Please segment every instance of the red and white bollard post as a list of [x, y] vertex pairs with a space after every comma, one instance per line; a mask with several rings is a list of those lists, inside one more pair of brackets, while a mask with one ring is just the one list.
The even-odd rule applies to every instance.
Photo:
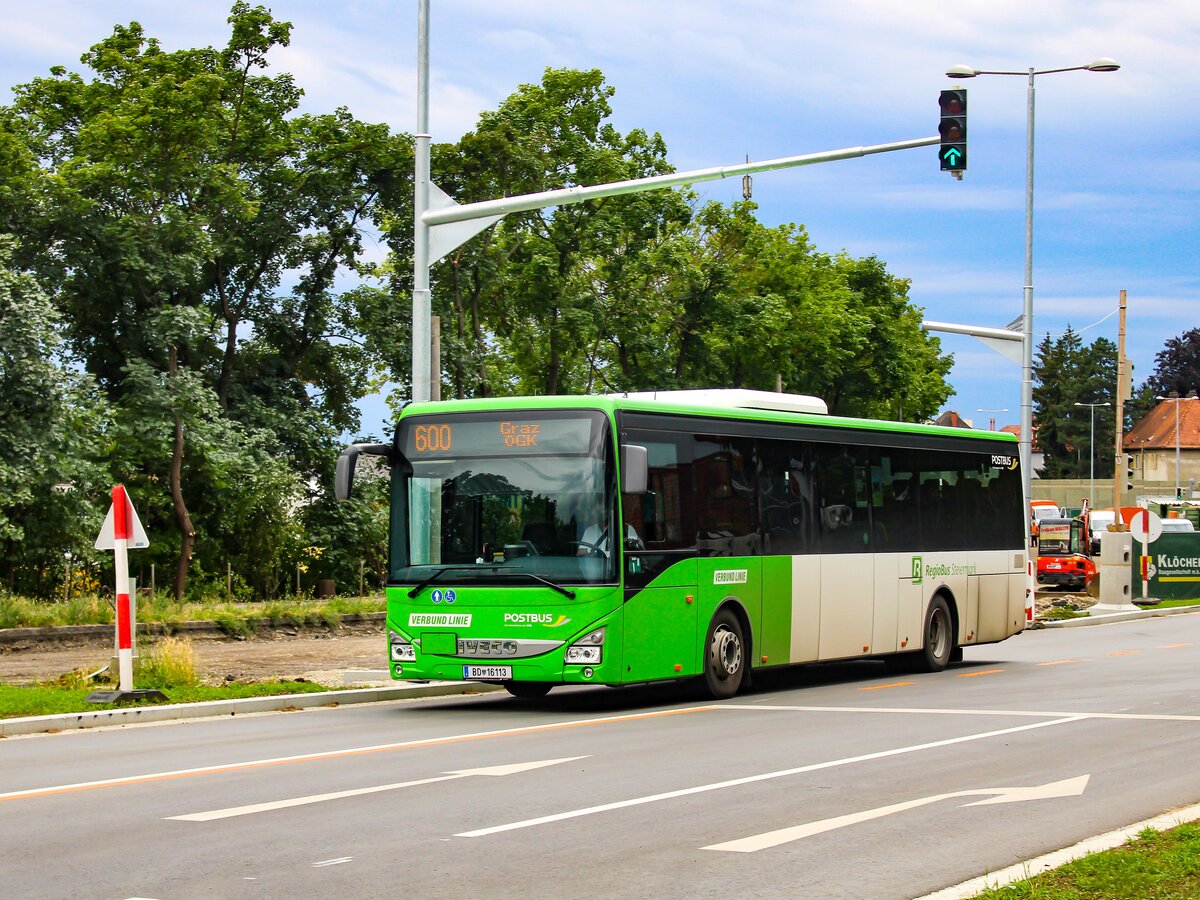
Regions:
[[123, 485], [117, 485], [112, 490], [112, 507], [114, 515], [114, 558], [118, 656], [119, 666], [119, 691], [133, 691], [132, 635], [133, 631], [132, 613], [129, 589], [128, 558], [128, 546], [130, 534], [131, 504]]
[[96, 549], [112, 549], [114, 554], [116, 612], [116, 639], [118, 651], [118, 691], [95, 691], [87, 698], [89, 702], [112, 703], [147, 698], [168, 699], [158, 690], [135, 690], [133, 686], [133, 638], [135, 627], [129, 577], [128, 549], [149, 547], [149, 542], [123, 485], [115, 485], [112, 490], [112, 504], [95, 544]]

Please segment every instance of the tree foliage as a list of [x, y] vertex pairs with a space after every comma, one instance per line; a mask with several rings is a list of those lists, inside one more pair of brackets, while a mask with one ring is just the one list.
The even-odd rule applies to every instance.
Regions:
[[1085, 346], [1078, 334], [1069, 328], [1054, 341], [1048, 334], [1038, 346], [1033, 372], [1035, 381], [1033, 395], [1038, 444], [1045, 457], [1043, 476], [1049, 478], [1089, 478], [1094, 468], [1095, 477], [1111, 477], [1113, 472], [1115, 429], [1116, 345], [1105, 337]]
[[[408, 138], [339, 110], [324, 114], [301, 113], [302, 87], [269, 64], [292, 30], [264, 8], [234, 3], [226, 46], [168, 51], [136, 23], [119, 26], [82, 56], [80, 73], [61, 67], [14, 89], [14, 103], [0, 110], [0, 217], [13, 237], [0, 245], [0, 437], [11, 449], [0, 467], [0, 537], [8, 579], [40, 593], [65, 549], [84, 555], [103, 514], [111, 481], [128, 485], [153, 543], [134, 563], [175, 569], [177, 594], [233, 578], [238, 595], [270, 596], [291, 584], [295, 571], [348, 584], [377, 582], [385, 567], [387, 484], [371, 483], [348, 505], [330, 499], [334, 462], [344, 434], [359, 431], [357, 401], [389, 380], [407, 385], [411, 363], [412, 153]], [[904, 281], [877, 259], [821, 252], [799, 225], [763, 226], [752, 203], [701, 203], [689, 189], [637, 193], [512, 215], [447, 256], [434, 267], [433, 311], [442, 316], [443, 395], [455, 397], [737, 386], [816, 394], [836, 413], [913, 420], [929, 417], [947, 398], [950, 359], [924, 331]], [[598, 70], [547, 69], [538, 84], [523, 85], [458, 141], [433, 147], [433, 175], [443, 190], [463, 202], [671, 173], [663, 137], [640, 127], [622, 133], [611, 123], [613, 90]], [[388, 244], [388, 259], [368, 264], [366, 242], [377, 234]]]
[[[380, 222], [409, 182], [408, 143], [382, 126], [359, 122], [344, 109], [324, 115], [297, 114], [302, 92], [290, 75], [267, 72], [271, 51], [289, 42], [291, 24], [275, 20], [266, 9], [239, 2], [231, 10], [228, 45], [167, 52], [136, 23], [119, 27], [81, 57], [87, 75], [56, 69], [14, 90], [15, 101], [0, 117], [6, 130], [0, 143], [0, 207], [20, 240], [14, 263], [35, 276], [60, 312], [66, 350], [85, 367], [117, 409], [117, 425], [134, 442], [113, 455], [114, 474], [142, 481], [148, 494], [138, 498], [155, 510], [175, 461], [183, 473], [172, 517], [155, 523], [165, 531], [163, 544], [187, 547], [186, 532], [196, 530], [198, 573], [239, 558], [245, 545], [232, 524], [240, 520], [229, 498], [257, 480], [271, 487], [271, 513], [295, 501], [297, 485], [335, 454], [341, 432], [358, 428], [357, 402], [370, 384], [371, 361], [353, 339], [357, 315], [337, 278], [357, 268], [365, 229]], [[257, 554], [255, 589], [266, 590], [280, 553]], [[168, 332], [187, 319], [185, 342]], [[288, 516], [282, 516], [273, 547], [284, 538]], [[209, 486], [221, 493], [209, 510]]]

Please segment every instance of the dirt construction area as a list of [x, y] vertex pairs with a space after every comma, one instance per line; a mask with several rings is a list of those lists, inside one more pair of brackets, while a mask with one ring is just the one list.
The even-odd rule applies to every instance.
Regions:
[[[197, 671], [206, 682], [215, 683], [232, 679], [245, 682], [298, 677], [332, 686], [345, 685], [345, 670], [383, 670], [386, 666], [386, 644], [382, 622], [342, 627], [334, 632], [322, 629], [282, 628], [261, 636], [238, 639], [223, 637], [191, 637]], [[91, 673], [109, 664], [114, 640], [108, 637], [75, 642], [22, 641], [11, 645], [0, 645], [0, 682], [13, 684], [52, 679], [78, 668]], [[143, 654], [153, 647], [154, 639], [138, 636], [138, 653]]]
[[[234, 639], [217, 634], [191, 638], [198, 673], [206, 682], [216, 683], [227, 680], [262, 681], [277, 678], [300, 678], [337, 687], [346, 684], [346, 670], [381, 670], [387, 667], [383, 622], [344, 625], [335, 631], [284, 626], [252, 638]], [[52, 679], [77, 669], [91, 673], [111, 663], [113, 640], [99, 635], [89, 640], [67, 643], [30, 640], [0, 645], [0, 682], [13, 684]], [[1040, 617], [1057, 605], [1082, 610], [1096, 602], [1087, 595], [1054, 590], [1037, 593], [1037, 612]], [[139, 637], [138, 651], [143, 654], [153, 647], [154, 638]]]

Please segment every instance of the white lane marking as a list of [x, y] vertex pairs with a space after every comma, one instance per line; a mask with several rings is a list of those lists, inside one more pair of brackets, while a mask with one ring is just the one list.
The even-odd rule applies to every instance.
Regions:
[[641, 713], [637, 713], [563, 721], [488, 731], [468, 733], [393, 743], [319, 752], [292, 756], [261, 759], [186, 769], [174, 770], [0, 793], [0, 802], [94, 789], [143, 783], [174, 778], [231, 772], [260, 767], [341, 758], [372, 753], [408, 749], [496, 737], [530, 734], [576, 727], [633, 721], [715, 710], [721, 707], [705, 705]]
[[975, 806], [1077, 796], [1082, 795], [1090, 776], [1084, 775], [1073, 778], [1031, 787], [977, 789], [938, 794], [868, 810], [789, 827], [703, 847], [708, 850], [748, 853], [770, 848], [843, 827], [853, 825], [949, 799], [984, 795], [988, 798], [963, 806]]
[[1090, 712], [1086, 711], [997, 710], [979, 709], [866, 707], [854, 706], [839, 707], [825, 706], [722, 704], [716, 709], [731, 710], [825, 712], [911, 714], [981, 716], [1059, 718], [1068, 717], [1075, 718], [1147, 721], [1200, 721], [1200, 715], [1143, 714]]
[[1090, 854], [1119, 847], [1148, 828], [1163, 831], [1200, 819], [1200, 804], [1194, 804], [1100, 835], [1086, 839], [1073, 845], [940, 890], [916, 899], [921, 900], [962, 900], [975, 897], [985, 890], [996, 889], [1059, 867]]
[[205, 822], [340, 799], [388, 791], [475, 776], [485, 776], [498, 777], [585, 758], [581, 757], [563, 758], [455, 771], [438, 776], [404, 782], [387, 784], [267, 802], [170, 817], [165, 817], [169, 820], [199, 822]]
[[1080, 721], [1081, 717], [1071, 717], [1041, 722], [904, 747], [761, 774], [584, 808], [456, 834], [455, 837], [478, 837], [540, 825], [588, 815], [784, 777], [799, 774], [911, 753], [1046, 727]]
[[353, 860], [353, 857], [341, 857], [312, 863], [312, 868], [325, 867], [347, 863]]

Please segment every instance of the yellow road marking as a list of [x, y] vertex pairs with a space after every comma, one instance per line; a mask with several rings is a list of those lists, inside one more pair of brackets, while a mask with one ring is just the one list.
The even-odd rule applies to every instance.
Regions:
[[915, 683], [911, 681], [904, 681], [899, 682], [859, 688], [859, 690], [866, 691], [872, 691], [898, 687], [911, 685]]
[[1140, 649], [1136, 649], [1132, 650], [1117, 651], [1106, 654], [1111, 657], [1116, 657], [1136, 654], [1142, 652]]
[[1001, 673], [1006, 670], [1001, 669], [993, 669], [988, 670], [960, 673], [959, 672], [958, 677], [974, 677]]
[[1040, 666], [1051, 666], [1069, 664], [1075, 664], [1080, 661], [1077, 659], [1066, 659], [1064, 660], [1050, 661], [1036, 664]]

